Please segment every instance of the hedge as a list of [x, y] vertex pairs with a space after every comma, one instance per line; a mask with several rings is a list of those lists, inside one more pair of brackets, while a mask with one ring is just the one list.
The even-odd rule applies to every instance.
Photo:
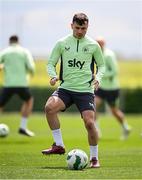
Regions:
[[[142, 89], [140, 88], [136, 88], [138, 89], [122, 89], [121, 91], [120, 108], [126, 113], [142, 113]], [[48, 98], [53, 92], [56, 89], [52, 88], [46, 87], [45, 88], [41, 87], [33, 87], [32, 86], [31, 91], [34, 97], [34, 104], [33, 111], [36, 112], [44, 112], [44, 107], [46, 102]], [[15, 96], [13, 96], [10, 101], [6, 105], [4, 110], [7, 112], [12, 111], [19, 111], [21, 106], [22, 102], [19, 97]], [[72, 107], [67, 110], [70, 112], [74, 112], [78, 109], [73, 105]], [[104, 110], [104, 108], [101, 109]], [[0, 91], [1, 93], [1, 88]]]
[[125, 89], [121, 90], [121, 98], [120, 105], [123, 111], [127, 113], [142, 113], [142, 88], [138, 88], [136, 89]]

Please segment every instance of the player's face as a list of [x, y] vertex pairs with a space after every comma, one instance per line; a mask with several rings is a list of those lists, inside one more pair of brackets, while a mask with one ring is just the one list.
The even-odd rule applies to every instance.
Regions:
[[80, 39], [84, 37], [87, 31], [88, 27], [88, 23], [86, 22], [85, 24], [81, 25], [80, 25], [75, 22], [72, 24], [71, 25], [71, 26], [73, 30], [73, 34], [76, 38]]

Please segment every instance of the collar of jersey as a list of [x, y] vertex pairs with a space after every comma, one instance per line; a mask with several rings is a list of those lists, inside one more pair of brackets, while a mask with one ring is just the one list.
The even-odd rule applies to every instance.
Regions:
[[84, 41], [85, 37], [84, 37], [80, 39], [77, 38], [72, 35], [73, 39], [77, 41], [78, 39], [80, 42]]
[[10, 46], [19, 46], [19, 44], [17, 43], [11, 43]]

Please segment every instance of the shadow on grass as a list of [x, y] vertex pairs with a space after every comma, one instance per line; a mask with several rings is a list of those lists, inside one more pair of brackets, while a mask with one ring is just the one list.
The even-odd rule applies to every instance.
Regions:
[[0, 141], [0, 144], [9, 144], [7, 145], [12, 144], [21, 144], [19, 145], [24, 144], [30, 144], [32, 142], [28, 141], [18, 140], [17, 141], [13, 140], [14, 141]]
[[68, 170], [68, 168], [66, 167], [61, 166], [63, 167], [59, 166], [61, 167], [56, 167], [46, 166], [44, 167], [40, 167], [40, 169], [51, 169], [56, 170], [57, 169]]
[[39, 168], [44, 169], [57, 170], [62, 170], [71, 171], [78, 172], [82, 172], [89, 169], [93, 169], [89, 167], [84, 168], [86, 169], [78, 170], [73, 170], [69, 169], [66, 167], [60, 167], [62, 166], [58, 167], [44, 166], [46, 167], [41, 167]]

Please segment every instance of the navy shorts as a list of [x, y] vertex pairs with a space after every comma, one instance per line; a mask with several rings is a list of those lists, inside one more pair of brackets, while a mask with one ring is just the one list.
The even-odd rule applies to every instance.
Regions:
[[100, 88], [95, 92], [95, 96], [97, 96], [106, 101], [109, 105], [113, 107], [118, 106], [119, 94], [120, 89], [119, 91], [119, 89], [115, 90], [104, 90]]
[[73, 104], [75, 104], [80, 112], [82, 112], [86, 110], [90, 110], [94, 111], [95, 110], [94, 99], [94, 94], [86, 92], [76, 92], [60, 88], [59, 88], [51, 95], [54, 96], [58, 96], [64, 103], [66, 107], [67, 108], [71, 106]]
[[17, 88], [13, 87], [12, 88], [10, 87], [4, 87], [2, 90], [0, 97], [0, 105], [1, 107], [5, 105], [14, 94], [17, 94], [22, 100], [27, 101], [32, 97], [31, 93], [28, 87], [15, 87]]

